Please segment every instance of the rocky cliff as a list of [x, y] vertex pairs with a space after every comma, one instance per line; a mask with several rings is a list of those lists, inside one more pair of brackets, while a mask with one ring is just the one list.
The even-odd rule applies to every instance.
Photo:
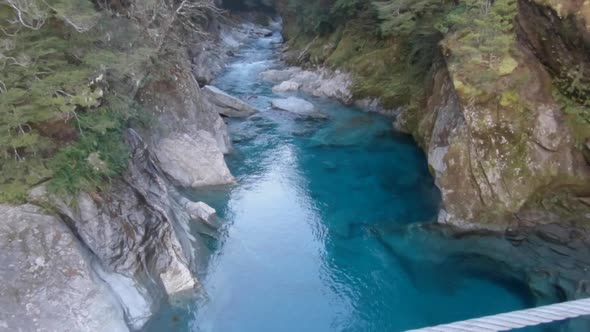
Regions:
[[[590, 193], [590, 165], [584, 157], [590, 132], [588, 124], [576, 114], [568, 114], [568, 106], [558, 84], [574, 85], [570, 75], [584, 75], [583, 69], [572, 74], [573, 68], [585, 68], [589, 59], [584, 40], [588, 31], [570, 2], [565, 3], [571, 12], [559, 14], [552, 8], [540, 2], [520, 1], [516, 24], [518, 42], [511, 52], [514, 62], [507, 70], [499, 69], [493, 83], [476, 83], [481, 72], [474, 72], [453, 55], [455, 45], [445, 39], [442, 43], [445, 55], [434, 64], [428, 78], [425, 106], [416, 113], [414, 124], [402, 115], [397, 124], [411, 131], [426, 149], [429, 162], [443, 195], [445, 209], [440, 214], [438, 221], [466, 227], [484, 227], [504, 229], [508, 226], [522, 226], [556, 222], [568, 223], [584, 226], [588, 226], [588, 197]], [[578, 25], [569, 25], [569, 36], [559, 30], [567, 20], [576, 21]], [[573, 93], [583, 96], [588, 92], [580, 90]]]
[[[70, 117], [62, 118], [61, 130], [73, 133], [67, 142], [59, 141], [39, 159], [39, 163], [52, 165], [58, 156], [69, 158], [70, 153], [81, 154], [80, 160], [66, 160], [67, 171], [58, 170], [39, 181], [28, 183], [27, 196], [14, 195], [1, 205], [0, 233], [0, 275], [3, 281], [0, 287], [0, 331], [122, 331], [140, 329], [164, 301], [171, 301], [200, 287], [196, 276], [207, 253], [201, 238], [189, 231], [191, 224], [200, 223], [206, 228], [216, 227], [212, 215], [216, 212], [203, 203], [191, 202], [177, 192], [175, 188], [230, 184], [234, 181], [225, 163], [224, 155], [232, 149], [219, 106], [214, 105], [214, 95], [203, 95], [196, 78], [205, 83], [221, 70], [231, 51], [249, 36], [262, 33], [260, 28], [223, 15], [211, 2], [141, 1], [107, 1], [87, 10], [95, 19], [87, 31], [71, 31], [67, 24], [80, 28], [78, 16], [60, 16], [47, 7], [47, 20], [54, 23], [43, 25], [39, 22], [38, 30], [65, 38], [91, 35], [99, 49], [75, 49], [76, 41], [68, 40], [76, 58], [101, 62], [92, 81], [92, 102], [85, 106], [79, 102], [70, 110]], [[125, 110], [138, 107], [142, 116], [129, 116], [119, 123], [119, 118], [109, 118], [115, 111], [109, 96], [120, 96], [132, 101], [124, 106]], [[83, 122], [84, 116], [107, 116], [107, 123], [95, 117], [92, 126], [100, 126], [95, 137], [114, 139], [114, 146], [100, 146], [102, 140], [93, 140], [90, 146], [83, 145], [84, 138], [96, 131]], [[127, 154], [120, 159], [120, 171], [115, 170], [109, 154], [121, 146]], [[15, 156], [33, 159], [38, 157], [24, 149], [14, 149]], [[2, 183], [3, 195], [17, 179], [9, 179]], [[71, 95], [76, 88], [64, 89], [56, 98]], [[65, 179], [75, 185], [64, 191], [60, 181]], [[108, 62], [94, 57], [103, 51]], [[42, 127], [31, 121], [27, 128]], [[3, 86], [4, 93], [17, 88]], [[12, 13], [18, 9], [2, 7]], [[44, 139], [54, 141], [55, 134]], [[89, 182], [97, 174], [97, 183]]]
[[[401, 111], [394, 124], [397, 129], [411, 133], [426, 152], [431, 170], [442, 193], [444, 203], [438, 221], [463, 228], [503, 230], [556, 222], [577, 227], [590, 225], [590, 170], [589, 157], [590, 127], [587, 73], [589, 57], [588, 4], [578, 1], [499, 1], [489, 6], [483, 1], [448, 4], [425, 1], [414, 3], [388, 1], [366, 5], [356, 2], [316, 5], [313, 9], [322, 14], [304, 17], [298, 13], [306, 2], [297, 2], [301, 8], [278, 0], [278, 8], [283, 13], [289, 45], [287, 60], [306, 66], [324, 66], [347, 71], [352, 75], [351, 92], [353, 99], [376, 98], [391, 109]], [[314, 20], [318, 25], [314, 31], [297, 28], [301, 20]], [[377, 27], [380, 33], [372, 34], [369, 27]]]

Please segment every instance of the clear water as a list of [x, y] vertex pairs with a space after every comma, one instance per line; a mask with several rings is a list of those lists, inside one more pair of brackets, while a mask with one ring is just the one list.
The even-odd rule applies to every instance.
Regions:
[[243, 48], [235, 61], [215, 83], [220, 89], [247, 99], [261, 109], [261, 113], [248, 120], [229, 120], [235, 151], [228, 158], [229, 165], [238, 182], [236, 186], [207, 189], [189, 194], [214, 206], [225, 223], [219, 238], [208, 243], [214, 253], [202, 278], [203, 288], [201, 295], [185, 304], [165, 308], [148, 326], [147, 331], [398, 331], [529, 307], [535, 303], [525, 284], [517, 279], [503, 275], [496, 264], [482, 258], [451, 255], [436, 246], [437, 237], [416, 239], [408, 225], [433, 222], [441, 199], [428, 170], [424, 155], [410, 138], [392, 131], [391, 120], [330, 101], [301, 96], [309, 100], [330, 117], [328, 121], [300, 119], [288, 113], [269, 109], [272, 85], [257, 78], [260, 71], [282, 65], [275, 60], [278, 37], [258, 39]]

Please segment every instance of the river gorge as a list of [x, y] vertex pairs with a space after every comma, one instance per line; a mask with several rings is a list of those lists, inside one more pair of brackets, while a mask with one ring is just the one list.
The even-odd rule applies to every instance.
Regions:
[[[503, 260], [483, 254], [488, 250], [510, 250], [512, 244], [493, 235], [452, 239], [452, 233], [442, 235], [435, 225], [440, 203], [440, 194], [428, 170], [425, 156], [410, 136], [392, 130], [391, 118], [335, 101], [298, 92], [274, 93], [271, 88], [277, 83], [261, 80], [261, 72], [287, 68], [279, 58], [282, 38], [278, 30], [272, 36], [250, 39], [239, 49], [225, 70], [210, 84], [255, 106], [260, 112], [245, 119], [229, 119], [228, 126], [234, 150], [227, 158], [229, 167], [238, 182], [234, 185], [185, 192], [191, 199], [208, 203], [216, 209], [223, 224], [219, 233], [200, 229], [201, 236], [210, 237], [207, 250], [212, 256], [202, 279], [203, 289], [193, 300], [165, 308], [152, 319], [145, 331], [400, 331], [520, 309], [559, 300], [550, 293], [537, 298], [524, 269], [514, 271], [520, 257]], [[272, 108], [272, 100], [290, 96], [308, 100], [326, 117], [303, 116]], [[552, 328], [530, 329], [526, 331], [557, 331], [563, 327], [558, 325]]]
[[[405, 331], [590, 297], [590, 26], [590, 2], [574, 0], [470, 0], [466, 1], [406, 0], [8, 0], [0, 1], [0, 184], [0, 332], [96, 332]], [[521, 332], [590, 332], [590, 319], [575, 308], [577, 318], [540, 325], [524, 318]], [[485, 330], [472, 322], [454, 331], [480, 332]], [[504, 330], [494, 325], [484, 331]]]

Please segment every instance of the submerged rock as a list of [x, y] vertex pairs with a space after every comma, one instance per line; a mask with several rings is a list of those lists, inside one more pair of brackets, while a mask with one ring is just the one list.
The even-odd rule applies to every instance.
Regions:
[[219, 149], [214, 138], [207, 131], [198, 131], [193, 137], [186, 134], [173, 136], [162, 139], [155, 148], [155, 152], [163, 171], [175, 182], [184, 187], [196, 187], [212, 185], [228, 184], [234, 182], [234, 179], [226, 165], [223, 154]]
[[272, 100], [272, 107], [281, 110], [287, 111], [298, 115], [316, 118], [325, 118], [326, 116], [321, 113], [316, 111], [315, 106], [311, 103], [299, 98], [293, 97], [282, 99], [276, 99]]
[[223, 91], [213, 86], [207, 85], [202, 90], [205, 96], [212, 106], [215, 112], [228, 117], [246, 117], [258, 112], [255, 108], [243, 101], [226, 93]]
[[98, 282], [90, 263], [89, 254], [66, 225], [56, 217], [47, 214], [40, 208], [33, 205], [12, 206], [0, 205], [0, 278], [0, 331], [42, 331], [89, 332], [100, 331], [109, 332], [128, 331], [121, 309], [104, 284]]
[[311, 113], [315, 111], [315, 106], [311, 103], [302, 99], [294, 97], [289, 97], [284, 99], [276, 99], [272, 100], [272, 106], [275, 108], [295, 113], [300, 114]]
[[[590, 290], [587, 286], [588, 268], [590, 264], [590, 241], [587, 233], [581, 233], [568, 226], [555, 223], [529, 228], [509, 229], [505, 234], [482, 231], [466, 231], [438, 224], [421, 224], [400, 228], [376, 227], [372, 230], [383, 244], [396, 253], [397, 258], [405, 262], [399, 266], [413, 270], [408, 272], [419, 279], [431, 265], [439, 271], [446, 265], [449, 273], [464, 268], [486, 269], [482, 275], [492, 276], [499, 275], [527, 284], [522, 289], [532, 290], [539, 304], [567, 299], [587, 298], [590, 294]], [[585, 321], [586, 328], [581, 330], [586, 331], [590, 322]], [[408, 245], [415, 250], [408, 251]]]
[[256, 33], [260, 35], [265, 37], [269, 37], [273, 35], [273, 31], [270, 30], [265, 28], [260, 28]]

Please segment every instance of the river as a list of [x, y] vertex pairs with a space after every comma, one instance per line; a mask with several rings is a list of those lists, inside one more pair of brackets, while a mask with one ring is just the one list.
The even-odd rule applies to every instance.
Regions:
[[192, 198], [204, 201], [216, 208], [224, 224], [219, 235], [211, 236], [208, 249], [211, 254], [201, 279], [203, 287], [198, 297], [163, 309], [149, 324], [146, 331], [400, 331], [534, 306], [533, 296], [523, 281], [500, 273], [494, 262], [481, 257], [450, 256], [438, 246], [439, 237], [412, 233], [413, 225], [435, 222], [440, 202], [440, 195], [428, 170], [424, 155], [409, 136], [392, 131], [391, 119], [331, 101], [298, 94], [329, 116], [329, 120], [303, 119], [289, 113], [271, 109], [270, 100], [280, 97], [272, 92], [272, 84], [257, 78], [263, 70], [285, 66], [278, 60], [280, 35], [253, 40], [236, 53], [234, 60], [212, 84], [231, 94], [246, 99], [262, 111], [246, 120], [227, 119], [235, 150], [226, 159], [237, 180], [236, 185], [191, 192]]

